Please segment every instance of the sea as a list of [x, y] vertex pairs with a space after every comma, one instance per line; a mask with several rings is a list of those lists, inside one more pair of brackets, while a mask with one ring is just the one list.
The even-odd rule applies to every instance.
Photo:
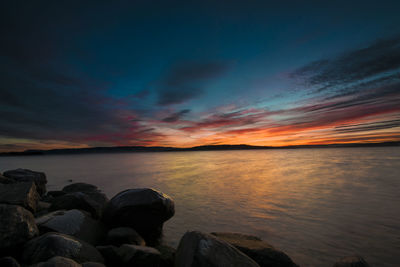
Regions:
[[185, 232], [191, 230], [207, 232], [236, 232], [255, 235], [288, 254], [295, 262], [302, 266], [332, 267], [336, 260], [349, 255], [360, 255], [373, 266], [400, 266], [400, 147], [355, 148], [272, 149], [264, 150], [122, 153], [59, 155], [0, 157], [0, 172], [17, 168], [26, 168], [47, 173], [48, 190], [58, 190], [74, 181], [95, 184], [111, 198], [120, 191], [130, 188], [150, 187], [161, 191], [175, 200], [176, 215], [164, 224], [164, 242], [176, 247]]

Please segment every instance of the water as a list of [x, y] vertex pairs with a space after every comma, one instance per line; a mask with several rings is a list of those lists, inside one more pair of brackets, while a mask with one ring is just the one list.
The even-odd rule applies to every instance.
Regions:
[[240, 232], [257, 235], [290, 255], [292, 259], [302, 266], [331, 266], [338, 258], [356, 253], [363, 256], [372, 266], [400, 266], [400, 149], [395, 147], [380, 148], [341, 148], [317, 149], [238, 151], [148, 153], [6, 157], [0, 157], [0, 171], [21, 167], [46, 172], [49, 181], [48, 190], [61, 189], [71, 178], [75, 182], [81, 181], [96, 184], [110, 197], [127, 188], [144, 187], [156, 188], [171, 196], [176, 202], [176, 214], [165, 226], [165, 240], [171, 245], [176, 246], [184, 232], [188, 230]]

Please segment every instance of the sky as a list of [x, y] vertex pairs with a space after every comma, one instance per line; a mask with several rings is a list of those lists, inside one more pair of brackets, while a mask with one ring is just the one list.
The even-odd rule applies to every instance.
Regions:
[[16, 1], [1, 1], [0, 8], [0, 134], [0, 151], [21, 151], [29, 149], [71, 148], [105, 146], [160, 146], [189, 147], [201, 145], [240, 144], [275, 146], [364, 142], [400, 141], [400, 1], [224, 1], [150, 1]]

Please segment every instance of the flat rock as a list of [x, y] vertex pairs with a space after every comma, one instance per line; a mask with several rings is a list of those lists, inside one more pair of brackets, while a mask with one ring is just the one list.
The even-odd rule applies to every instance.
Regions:
[[63, 188], [62, 191], [66, 193], [83, 192], [99, 192], [99, 189], [95, 185], [84, 183], [75, 183], [68, 185]]
[[349, 256], [341, 259], [332, 266], [335, 267], [369, 267], [369, 265], [362, 257], [358, 256]]
[[227, 266], [236, 267], [255, 266], [259, 266], [256, 262], [225, 241], [219, 239], [214, 236], [195, 231], [185, 233], [185, 234], [180, 241], [175, 258], [175, 267], [216, 267]]
[[100, 253], [91, 245], [74, 237], [58, 233], [50, 232], [31, 240], [26, 243], [23, 250], [22, 258], [25, 263], [33, 264], [46, 261], [56, 256], [59, 256], [69, 258], [79, 263], [87, 262], [90, 261], [103, 263], [104, 260]]
[[73, 210], [63, 211], [56, 211], [37, 218], [35, 220], [40, 232], [56, 232], [73, 236], [89, 243], [93, 245], [97, 245], [100, 241], [104, 239], [105, 235], [105, 227], [102, 223], [91, 218], [90, 215], [80, 210], [74, 209]]
[[2, 257], [4, 258], [0, 258], [0, 266], [3, 267], [20, 267], [20, 265], [17, 260], [12, 257]]
[[104, 221], [111, 227], [115, 227], [126, 226], [134, 229], [145, 239], [147, 244], [151, 245], [156, 244], [160, 236], [161, 236], [163, 223], [174, 215], [174, 201], [168, 196], [155, 190], [147, 188], [143, 188], [141, 189], [129, 189], [121, 192], [112, 198], [108, 204], [104, 214]]
[[82, 265], [71, 259], [64, 257], [56, 256], [50, 259], [45, 262], [41, 262], [32, 266], [36, 267], [81, 267]]
[[56, 210], [62, 210], [79, 209], [84, 210], [90, 213], [93, 218], [97, 219], [101, 218], [108, 201], [108, 198], [103, 193], [99, 192], [72, 192], [74, 193], [69, 193], [56, 198], [52, 202], [49, 210], [53, 211]]
[[155, 267], [160, 265], [160, 257], [161, 255], [159, 251], [154, 248], [150, 247], [132, 245], [124, 244], [118, 249], [118, 253], [121, 258], [122, 266], [134, 266], [151, 267]]
[[36, 188], [39, 194], [42, 195], [46, 192], [46, 187], [47, 181], [45, 173], [41, 172], [38, 172], [26, 169], [16, 169], [14, 170], [10, 170], [3, 173], [4, 176], [12, 179], [16, 181], [17, 182], [33, 182], [36, 184]]
[[36, 212], [37, 204], [40, 197], [36, 189], [35, 183], [31, 182], [20, 182], [22, 183], [4, 184], [0, 184], [0, 203], [5, 204], [19, 205], [27, 209], [32, 212]]
[[37, 226], [36, 226], [34, 218], [31, 212], [19, 206], [15, 205], [0, 204], [0, 249], [11, 249], [16, 247], [26, 242], [30, 239], [38, 235], [39, 233]]
[[10, 178], [4, 176], [0, 174], [0, 184], [8, 184], [15, 183], [16, 181]]
[[119, 246], [123, 244], [130, 244], [144, 246], [146, 245], [144, 240], [134, 229], [127, 227], [117, 227], [119, 228], [114, 228], [110, 230], [107, 234], [106, 243], [112, 245]]
[[232, 245], [251, 258], [255, 261], [262, 267], [297, 267], [297, 265], [283, 252], [275, 248], [271, 245], [266, 242], [255, 236], [242, 234], [238, 233], [212, 233], [213, 235], [222, 240], [223, 240]]

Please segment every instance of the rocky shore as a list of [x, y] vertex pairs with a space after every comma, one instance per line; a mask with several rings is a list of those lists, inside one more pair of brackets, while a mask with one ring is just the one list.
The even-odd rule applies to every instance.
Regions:
[[[60, 267], [143, 266], [177, 267], [234, 266], [290, 267], [298, 266], [289, 256], [257, 237], [238, 233], [204, 233], [197, 231], [187, 231], [181, 239], [177, 249], [163, 244], [162, 237], [163, 223], [175, 214], [174, 202], [169, 196], [150, 188], [128, 189], [119, 193], [109, 200], [105, 194], [94, 185], [83, 183], [73, 183], [58, 191], [46, 191], [47, 180], [45, 173], [22, 169], [5, 171], [0, 177], [0, 267], [14, 266]], [[335, 267], [362, 267], [369, 266], [360, 256], [346, 257], [331, 265]]]

